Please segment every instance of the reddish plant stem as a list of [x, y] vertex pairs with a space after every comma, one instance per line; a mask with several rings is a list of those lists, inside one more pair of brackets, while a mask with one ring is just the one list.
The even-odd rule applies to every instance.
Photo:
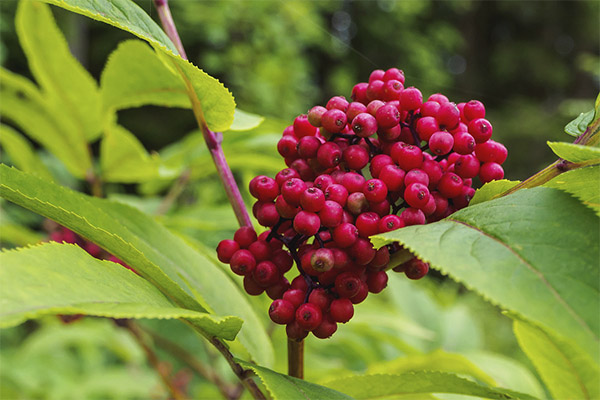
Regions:
[[[203, 113], [201, 105], [190, 82], [184, 78], [187, 87], [187, 91], [191, 101], [193, 111], [200, 129], [211, 154], [219, 176], [240, 226], [252, 226], [251, 220], [244, 203], [242, 196], [233, 176], [231, 169], [227, 163], [221, 146], [222, 140], [222, 133], [218, 132], [213, 132], [209, 129]], [[168, 5], [168, 0], [153, 0], [166, 33], [177, 48], [182, 58], [187, 59], [183, 46], [180, 39]]]
[[153, 0], [156, 8], [162, 25], [166, 33], [173, 43], [177, 49], [182, 58], [187, 59], [187, 56], [184, 49], [173, 20], [168, 3], [168, 0]]
[[304, 375], [304, 340], [298, 341], [288, 338], [288, 375], [301, 379], [303, 379]]

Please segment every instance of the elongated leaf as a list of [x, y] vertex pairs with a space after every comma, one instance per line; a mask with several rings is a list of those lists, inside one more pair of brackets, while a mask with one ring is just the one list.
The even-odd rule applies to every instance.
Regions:
[[[225, 131], [232, 125], [235, 103], [231, 94], [221, 83], [178, 55], [176, 50], [168, 38], [150, 17], [140, 8], [132, 2], [125, 0], [112, 0], [99, 2], [91, 0], [41, 0], [106, 23], [127, 31], [149, 42], [166, 63], [167, 61], [184, 81], [186, 90], [191, 102], [199, 103], [203, 115], [209, 128], [214, 131]], [[131, 66], [131, 62], [126, 64]]]
[[131, 107], [137, 107], [149, 104], [163, 106], [190, 108], [191, 104], [183, 81], [174, 69], [169, 67], [157, 56], [155, 51], [144, 42], [137, 40], [129, 40], [119, 44], [116, 50], [111, 54], [102, 74], [101, 83], [101, 92], [105, 107], [116, 110]]
[[558, 399], [600, 399], [600, 370], [588, 355], [579, 351], [577, 347], [573, 345], [572, 341], [560, 339], [549, 333], [523, 320], [515, 319], [514, 324], [514, 331], [520, 346], [531, 360], [554, 397]]
[[49, 314], [83, 314], [119, 318], [183, 318], [191, 320], [193, 324], [211, 335], [215, 335], [231, 340], [240, 329], [242, 321], [236, 317], [222, 318], [191, 310], [176, 307], [157, 289], [145, 280], [129, 270], [115, 263], [95, 259], [77, 245], [49, 243], [33, 247], [7, 251], [0, 253], [0, 277], [5, 287], [0, 296], [0, 327], [14, 326], [26, 320]]
[[591, 146], [587, 146], [564, 142], [547, 142], [548, 145], [556, 155], [568, 161], [579, 163], [580, 162], [584, 162], [600, 160], [600, 148]]
[[368, 370], [368, 374], [398, 374], [413, 371], [425, 370], [430, 371], [438, 371], [470, 376], [490, 385], [495, 385], [494, 380], [465, 357], [459, 354], [448, 353], [441, 350], [437, 350], [431, 353], [420, 355], [414, 355], [403, 357], [397, 359], [376, 364]]
[[245, 322], [238, 338], [256, 361], [266, 366], [273, 362], [273, 349], [262, 325], [247, 300], [237, 287], [222, 270], [154, 220], [130, 206], [84, 195], [38, 179], [0, 164], [0, 196], [56, 221], [98, 244], [133, 267], [182, 307], [201, 311], [206, 309], [221, 314], [240, 316]]
[[475, 194], [471, 200], [469, 204], [470, 206], [487, 201], [493, 199], [497, 195], [506, 191], [517, 185], [521, 181], [514, 181], [503, 179], [501, 180], [496, 180], [489, 182], [485, 184], [480, 188], [476, 190]]
[[286, 375], [281, 374], [266, 368], [238, 360], [239, 363], [245, 368], [253, 370], [261, 380], [274, 400], [292, 400], [296, 399], [303, 400], [311, 399], [318, 400], [322, 399], [335, 400], [348, 400], [353, 398], [335, 390]]
[[264, 117], [241, 110], [236, 108], [234, 115], [234, 119], [232, 124], [229, 129], [233, 131], [245, 131], [253, 129], [257, 127], [264, 121]]
[[485, 386], [448, 373], [427, 371], [419, 371], [397, 374], [355, 375], [323, 383], [328, 387], [345, 393], [356, 399], [373, 399], [411, 394], [442, 393], [460, 394], [491, 399], [533, 399], [533, 397], [525, 394], [513, 392], [509, 390]]
[[555, 189], [539, 187], [519, 191], [511, 195], [466, 208], [439, 222], [421, 226], [412, 226], [372, 238], [377, 246], [394, 241], [399, 242], [437, 269], [477, 291], [492, 302], [548, 327], [563, 336], [572, 338], [586, 351], [597, 357], [600, 325], [600, 277], [598, 267], [600, 239], [598, 229], [598, 217], [568, 194]]
[[83, 140], [93, 140], [101, 133], [100, 105], [100, 98], [96, 82], [91, 76], [71, 54], [67, 42], [57, 26], [47, 5], [32, 1], [21, 1], [17, 10], [16, 21], [16, 28], [21, 45], [27, 57], [31, 71], [50, 102], [55, 105], [54, 110], [68, 116], [73, 122], [72, 126], [77, 135], [81, 135]]
[[0, 220], [0, 242], [7, 243], [18, 246], [22, 246], [39, 243], [41, 241], [45, 239], [45, 236], [22, 225], [17, 224], [13, 222], [8, 222], [4, 216]]
[[29, 142], [19, 133], [17, 131], [6, 125], [0, 124], [0, 143], [16, 167], [25, 172], [31, 173], [40, 177], [40, 178], [52, 181], [53, 177], [37, 155]]
[[150, 156], [136, 137], [122, 126], [116, 125], [107, 128], [101, 143], [100, 154], [100, 162], [102, 179], [108, 182], [117, 182], [132, 183], [144, 181], [158, 177], [160, 159], [156, 156]]
[[588, 125], [594, 119], [595, 111], [591, 110], [585, 113], [582, 113], [576, 118], [567, 124], [564, 129], [566, 133], [572, 136], [577, 137], [584, 133]]
[[543, 186], [563, 190], [573, 195], [579, 199], [587, 206], [591, 208], [600, 216], [600, 164], [593, 166], [580, 168], [566, 172], [549, 181]]
[[84, 178], [88, 169], [91, 168], [91, 161], [86, 142], [82, 137], [70, 134], [68, 129], [62, 124], [63, 120], [47, 106], [47, 102], [31, 82], [3, 69], [0, 72], [0, 80], [2, 103], [1, 113], [3, 117], [9, 119], [31, 138], [41, 144], [62, 161], [71, 174], [79, 178]]
[[111, 25], [131, 33], [138, 37], [168, 50], [174, 54], [178, 54], [176, 48], [161, 28], [147, 15], [145, 11], [134, 2], [130, 0], [107, 0], [103, 1], [89, 0], [41, 0], [68, 10]]

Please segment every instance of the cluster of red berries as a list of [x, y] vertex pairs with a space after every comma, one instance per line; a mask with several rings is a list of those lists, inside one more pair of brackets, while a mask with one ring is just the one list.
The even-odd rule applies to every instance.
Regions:
[[[250, 194], [257, 199], [252, 212], [260, 224], [271, 229], [259, 235], [250, 227], [241, 227], [231, 240], [222, 240], [217, 247], [218, 259], [230, 265], [233, 272], [242, 276], [245, 290], [253, 296], [265, 291], [273, 301], [268, 313], [275, 323], [286, 325], [288, 337], [301, 340], [311, 332], [318, 338], [327, 338], [337, 330], [337, 323], [345, 323], [354, 315], [353, 305], [362, 302], [369, 293], [380, 293], [387, 284], [387, 269], [405, 273], [410, 279], [419, 279], [428, 273], [429, 265], [416, 258], [397, 266], [389, 266], [391, 254], [401, 249], [399, 245], [391, 245], [375, 250], [368, 237], [412, 225], [437, 221], [466, 206], [474, 194], [472, 179], [478, 176], [482, 183], [503, 178], [502, 164], [507, 156], [506, 147], [491, 140], [492, 126], [486, 118], [484, 105], [477, 100], [456, 104], [443, 95], [435, 93], [424, 102], [421, 92], [413, 87], [404, 88], [404, 74], [400, 69], [374, 70], [367, 83], [359, 83], [352, 90], [352, 103], [339, 96], [331, 98], [324, 107], [315, 105], [306, 115], [300, 115], [285, 129], [277, 147], [288, 167], [277, 173], [276, 177], [257, 176], [249, 183]], [[290, 283], [284, 276], [295, 264], [299, 274]]]
[[61, 243], [63, 242], [77, 245], [89, 253], [93, 257], [110, 261], [120, 264], [126, 268], [135, 272], [135, 270], [129, 266], [123, 261], [102, 249], [101, 247], [94, 243], [85, 239], [78, 235], [76, 233], [65, 227], [52, 224], [52, 230], [49, 236], [49, 240]]

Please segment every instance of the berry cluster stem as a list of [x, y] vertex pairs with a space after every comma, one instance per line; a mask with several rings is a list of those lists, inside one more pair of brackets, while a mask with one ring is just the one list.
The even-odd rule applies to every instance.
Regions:
[[298, 341], [288, 338], [288, 375], [301, 379], [305, 378], [304, 377], [304, 340]]
[[[244, 203], [242, 196], [233, 176], [233, 174], [226, 160], [221, 145], [223, 137], [221, 132], [212, 132], [209, 128], [204, 116], [202, 108], [191, 83], [182, 72], [186, 86], [188, 95], [192, 104], [192, 109], [198, 125], [202, 133], [215, 165], [219, 176], [240, 226], [252, 226], [251, 220]], [[165, 31], [177, 48], [182, 58], [187, 59], [168, 5], [168, 0], [153, 0]], [[173, 65], [178, 69], [180, 69], [177, 65]]]
[[[215, 164], [217, 170], [240, 226], [253, 226], [241, 195], [230, 168], [226, 161], [222, 148], [222, 132], [213, 132], [209, 129], [203, 113], [201, 105], [190, 81], [182, 74], [192, 106], [192, 109]], [[233, 371], [253, 397], [260, 400], [266, 398], [253, 380], [251, 371], [243, 369], [241, 365], [235, 361], [234, 357], [221, 340], [215, 337], [206, 337], [209, 342], [224, 356]], [[168, 5], [168, 0], [153, 0], [165, 31], [177, 48], [182, 58], [187, 59]], [[174, 66], [179, 69], [177, 65]]]

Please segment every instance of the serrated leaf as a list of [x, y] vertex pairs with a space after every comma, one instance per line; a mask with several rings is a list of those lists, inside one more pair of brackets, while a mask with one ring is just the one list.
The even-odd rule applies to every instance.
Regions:
[[144, 42], [137, 40], [129, 40], [120, 43], [116, 50], [112, 52], [102, 73], [101, 82], [101, 93], [105, 107], [114, 110], [145, 105], [152, 105], [187, 108], [192, 107], [183, 81], [172, 67], [168, 68], [156, 54], [154, 50]]
[[153, 20], [140, 8], [132, 2], [124, 0], [114, 0], [98, 2], [91, 0], [41, 0], [106, 23], [127, 31], [149, 42], [163, 60], [170, 63], [183, 80], [188, 95], [192, 103], [197, 102], [201, 107], [201, 113], [208, 127], [214, 131], [225, 131], [232, 125], [235, 107], [235, 103], [232, 95], [220, 82], [189, 62], [179, 56], [173, 44]]
[[174, 306], [157, 288], [131, 271], [115, 263], [95, 259], [82, 249], [75, 245], [50, 242], [33, 247], [0, 252], [0, 277], [6, 289], [0, 293], [0, 326], [5, 327], [18, 325], [26, 320], [50, 314], [83, 314], [116, 318], [157, 318], [162, 319], [185, 318], [208, 334], [232, 340], [240, 329], [242, 321], [235, 317], [219, 317]]
[[327, 387], [344, 392], [356, 399], [373, 399], [411, 394], [444, 393], [459, 394], [492, 399], [535, 399], [531, 396], [504, 389], [485, 386], [449, 373], [428, 371], [418, 371], [399, 374], [356, 375], [329, 381], [324, 383]]
[[39, 91], [32, 82], [5, 69], [0, 69], [0, 80], [2, 103], [0, 110], [3, 117], [9, 119], [30, 137], [46, 148], [60, 160], [64, 163], [69, 172], [78, 178], [85, 178], [86, 173], [91, 166], [91, 158], [87, 146], [86, 140], [80, 136], [74, 134], [62, 124], [64, 119], [59, 118], [57, 113], [53, 112], [48, 106], [46, 101]]
[[454, 353], [449, 353], [439, 349], [428, 354], [411, 355], [388, 361], [380, 362], [369, 368], [367, 372], [370, 374], [399, 374], [412, 371], [417, 371], [421, 370], [447, 372], [463, 375], [468, 375], [480, 381], [489, 385], [495, 385], [494, 381], [491, 377], [462, 355]]
[[76, 13], [84, 15], [88, 17], [114, 26], [118, 28], [129, 32], [140, 38], [148, 41], [153, 44], [160, 46], [178, 55], [177, 49], [161, 28], [147, 15], [145, 11], [134, 2], [130, 0], [107, 0], [103, 1], [89, 0], [41, 0], [47, 3], [55, 5]]
[[73, 56], [63, 35], [58, 28], [47, 5], [33, 1], [21, 1], [18, 6], [15, 25], [21, 45], [28, 59], [30, 70], [46, 96], [49, 103], [53, 104], [54, 111], [59, 112], [70, 118], [71, 128], [75, 134], [81, 135], [84, 140], [92, 141], [101, 133], [100, 98], [96, 82], [92, 77]]
[[475, 194], [471, 200], [469, 204], [470, 206], [487, 201], [491, 200], [495, 196], [508, 190], [520, 183], [520, 181], [514, 181], [503, 179], [501, 180], [496, 180], [489, 182], [485, 184], [480, 188], [476, 190]]
[[306, 400], [311, 399], [318, 400], [322, 399], [333, 400], [349, 400], [353, 398], [338, 391], [322, 386], [286, 375], [281, 374], [266, 368], [238, 360], [242, 366], [255, 372], [263, 383], [274, 400]]
[[236, 107], [233, 122], [229, 129], [231, 131], [245, 131], [253, 129], [257, 127], [264, 121], [264, 117], [259, 115], [243, 111]]
[[558, 399], [600, 399], [600, 370], [588, 355], [582, 352], [569, 340], [560, 339], [540, 328], [520, 319], [515, 319], [513, 327], [515, 334], [520, 346], [532, 362], [553, 396]]
[[573, 338], [584, 350], [597, 357], [599, 353], [600, 307], [598, 261], [600, 257], [600, 241], [597, 216], [568, 194], [555, 189], [540, 187], [518, 191], [508, 196], [465, 208], [455, 213], [446, 219], [432, 224], [406, 227], [386, 234], [372, 237], [376, 247], [396, 240], [437, 269], [475, 290], [494, 303], [543, 325], [563, 336]]
[[273, 362], [273, 351], [271, 343], [255, 312], [239, 289], [222, 270], [150, 217], [127, 205], [85, 195], [41, 180], [0, 164], [0, 196], [56, 221], [101, 246], [133, 267], [142, 275], [182, 307], [195, 310], [209, 309], [217, 313], [238, 316], [245, 321], [238, 338], [257, 362], [267, 366]]
[[31, 144], [18, 132], [5, 124], [0, 124], [0, 144], [8, 155], [14, 165], [23, 171], [39, 176], [40, 178], [52, 181], [53, 177], [36, 153]]
[[600, 159], [600, 148], [564, 142], [547, 142], [548, 145], [557, 156], [565, 160], [576, 163], [587, 162], [592, 162]]
[[100, 160], [101, 176], [104, 181], [111, 182], [134, 183], [145, 181], [158, 177], [160, 160], [157, 156], [150, 156], [141, 143], [133, 134], [120, 125], [112, 125], [106, 129], [105, 133], [101, 142], [100, 153]]
[[585, 113], [582, 113], [576, 118], [567, 124], [564, 129], [566, 133], [572, 136], [577, 137], [584, 133], [587, 127], [592, 121], [594, 118], [595, 110], [591, 110]]
[[554, 178], [542, 186], [559, 189], [567, 192], [573, 195], [580, 200], [587, 206], [594, 210], [599, 217], [600, 215], [600, 165], [579, 168], [566, 172]]

